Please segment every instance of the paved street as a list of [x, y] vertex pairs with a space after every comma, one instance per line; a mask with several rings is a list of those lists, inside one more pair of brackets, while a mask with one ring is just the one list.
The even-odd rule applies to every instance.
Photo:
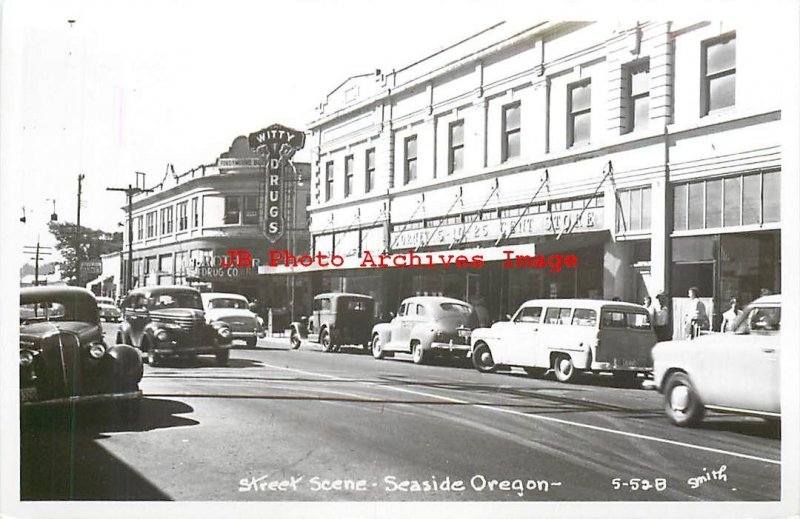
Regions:
[[[682, 429], [669, 425], [662, 411], [660, 395], [649, 389], [619, 387], [607, 376], [567, 385], [518, 373], [480, 374], [470, 366], [441, 362], [423, 367], [412, 364], [408, 355], [380, 361], [355, 350], [328, 354], [309, 344], [289, 351], [287, 339], [260, 340], [257, 349], [234, 349], [228, 368], [215, 367], [213, 357], [155, 368], [146, 365], [142, 388], [146, 396], [138, 422], [126, 425], [116, 414], [86, 408], [74, 417], [39, 413], [27, 419], [23, 432], [23, 499], [186, 500], [732, 500], [752, 501], [780, 499], [780, 441], [777, 434], [759, 419], [712, 415], [699, 429]], [[108, 333], [116, 326], [104, 325]]]

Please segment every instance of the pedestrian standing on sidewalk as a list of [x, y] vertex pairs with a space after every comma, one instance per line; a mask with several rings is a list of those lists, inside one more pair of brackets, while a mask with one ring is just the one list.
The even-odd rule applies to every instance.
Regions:
[[735, 323], [742, 312], [739, 308], [738, 301], [735, 297], [730, 300], [730, 307], [727, 311], [723, 313], [723, 319], [720, 328], [720, 332], [733, 332], [735, 329]]
[[699, 298], [699, 289], [696, 287], [691, 287], [688, 291], [689, 302], [688, 300], [686, 311], [683, 317], [683, 329], [686, 337], [690, 338], [694, 338], [698, 336], [701, 329], [708, 329], [708, 317], [705, 306]]
[[659, 293], [656, 297], [651, 307], [651, 312], [654, 328], [658, 342], [671, 340], [671, 335], [669, 327], [669, 312], [667, 306], [665, 294]]

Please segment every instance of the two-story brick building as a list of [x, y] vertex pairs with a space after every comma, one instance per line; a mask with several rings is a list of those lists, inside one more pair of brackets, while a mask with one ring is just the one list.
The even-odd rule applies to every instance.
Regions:
[[[286, 284], [276, 282], [272, 287], [268, 278], [258, 278], [258, 265], [266, 262], [269, 248], [286, 247], [288, 242], [298, 250], [305, 251], [309, 249], [306, 208], [309, 202], [309, 163], [296, 163], [285, 171], [287, 196], [296, 202], [287, 206], [293, 214], [286, 218], [287, 230], [277, 244], [269, 244], [261, 230], [267, 205], [265, 187], [265, 168], [262, 158], [250, 148], [246, 137], [238, 137], [227, 152], [221, 154], [215, 163], [196, 168], [184, 175], [167, 176], [163, 185], [157, 186], [154, 191], [134, 197], [132, 208], [133, 230], [133, 286], [176, 284], [190, 284], [206, 290], [235, 292], [258, 298], [266, 306], [286, 306]], [[228, 256], [227, 250], [242, 249], [250, 252], [255, 263], [251, 268], [225, 268], [222, 263]], [[128, 235], [124, 239], [124, 262], [127, 269]]]
[[[768, 27], [752, 24], [740, 28], [721, 21], [645, 22], [636, 25], [574, 22], [501, 23], [404, 68], [349, 78], [327, 96], [310, 126], [312, 153], [311, 241], [313, 250], [355, 257], [371, 252], [479, 251], [488, 261], [484, 267], [472, 269], [331, 269], [314, 274], [314, 291], [345, 290], [374, 294], [382, 311], [394, 310], [402, 296], [430, 293], [483, 301], [495, 319], [514, 310], [521, 301], [535, 297], [587, 297], [641, 301], [644, 295], [666, 291], [678, 306], [689, 286], [696, 285], [717, 317], [731, 295], [747, 303], [763, 290], [780, 291], [780, 240], [781, 114], [779, 81], [763, 81], [778, 73], [760, 58], [769, 52]], [[502, 267], [506, 250], [527, 254], [575, 253], [580, 267], [555, 273], [540, 269]]]

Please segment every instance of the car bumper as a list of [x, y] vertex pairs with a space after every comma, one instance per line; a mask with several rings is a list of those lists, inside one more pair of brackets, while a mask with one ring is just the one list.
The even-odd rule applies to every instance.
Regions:
[[641, 366], [634, 363], [620, 362], [595, 362], [597, 361], [591, 363], [590, 369], [597, 371], [628, 371], [648, 373], [652, 373], [653, 368], [648, 366]]
[[266, 338], [266, 331], [249, 331], [251, 332], [233, 331], [232, 334], [232, 339], [245, 339], [253, 337], [260, 338]]
[[451, 340], [447, 342], [433, 342], [430, 347], [430, 350], [434, 352], [464, 355], [468, 357], [471, 356], [471, 346], [468, 344], [460, 344]]
[[196, 346], [187, 347], [163, 344], [158, 345], [153, 348], [153, 352], [160, 355], [169, 356], [177, 356], [189, 354], [213, 354], [223, 350], [228, 350], [232, 348], [232, 343], [220, 344]]
[[127, 392], [83, 395], [41, 400], [36, 400], [36, 387], [22, 388], [20, 391], [21, 404], [25, 407], [33, 407], [53, 405], [59, 405], [81, 403], [102, 402], [106, 401], [125, 400], [141, 398], [143, 394], [141, 390]]

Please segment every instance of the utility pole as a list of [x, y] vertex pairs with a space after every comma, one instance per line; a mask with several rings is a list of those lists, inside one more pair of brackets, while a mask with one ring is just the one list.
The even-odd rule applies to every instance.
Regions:
[[81, 258], [82, 254], [81, 247], [81, 227], [80, 223], [81, 205], [82, 181], [86, 176], [83, 174], [78, 174], [78, 181], [77, 204], [76, 244], [75, 248], [76, 254], [76, 285], [81, 287]]
[[[133, 282], [133, 271], [132, 267], [133, 255], [133, 246], [132, 248], [133, 236], [132, 209], [132, 199], [135, 194], [152, 192], [154, 189], [148, 189], [132, 186], [130, 183], [127, 188], [105, 188], [109, 191], [118, 191], [125, 192], [127, 197], [128, 234], [128, 255], [126, 277], [123, 293], [129, 292], [132, 288]], [[137, 183], [138, 185], [138, 176]]]
[[34, 257], [28, 259], [33, 259], [35, 262], [35, 273], [34, 286], [39, 286], [39, 264], [41, 256], [46, 256], [51, 254], [50, 247], [41, 247], [39, 238], [37, 235], [37, 242], [35, 247], [31, 246], [23, 246], [23, 252], [27, 254], [33, 254]]

